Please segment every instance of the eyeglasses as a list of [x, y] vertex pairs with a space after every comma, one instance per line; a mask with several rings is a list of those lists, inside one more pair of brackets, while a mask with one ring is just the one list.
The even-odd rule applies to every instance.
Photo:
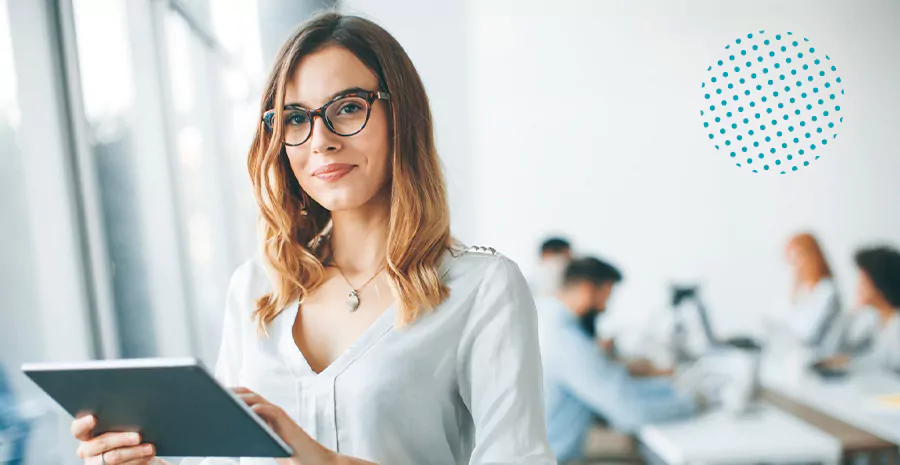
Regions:
[[[283, 141], [286, 146], [299, 146], [306, 142], [311, 136], [313, 123], [316, 116], [322, 118], [327, 128], [336, 135], [344, 137], [355, 135], [364, 129], [368, 121], [373, 103], [377, 100], [389, 100], [389, 93], [360, 90], [338, 96], [326, 103], [318, 109], [311, 111], [296, 105], [286, 105], [283, 112]], [[275, 109], [270, 109], [263, 114], [262, 120], [270, 130], [274, 131], [275, 117]]]

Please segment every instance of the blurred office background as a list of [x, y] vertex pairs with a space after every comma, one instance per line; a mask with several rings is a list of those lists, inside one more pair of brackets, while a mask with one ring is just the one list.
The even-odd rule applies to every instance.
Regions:
[[[699, 282], [719, 332], [760, 331], [760, 317], [786, 301], [791, 280], [783, 255], [786, 239], [798, 231], [814, 231], [827, 251], [841, 292], [851, 297], [856, 282], [852, 250], [871, 243], [900, 244], [900, 156], [896, 139], [900, 89], [900, 3], [892, 0], [842, 1], [775, 1], [401, 0], [0, 0], [0, 357], [19, 400], [26, 402], [43, 397], [17, 370], [21, 362], [194, 355], [212, 367], [217, 354], [224, 295], [232, 270], [255, 252], [255, 209], [244, 160], [258, 117], [261, 86], [281, 41], [301, 22], [324, 7], [364, 15], [384, 26], [404, 45], [426, 84], [435, 118], [438, 147], [446, 169], [454, 233], [465, 242], [493, 246], [528, 270], [537, 265], [537, 243], [548, 234], [566, 234], [582, 253], [597, 253], [620, 265], [626, 277], [610, 306], [609, 327], [620, 334], [624, 350], [637, 350], [647, 318], [666, 305], [671, 282]], [[761, 29], [800, 33], [829, 54], [842, 71], [847, 104], [839, 140], [810, 168], [782, 176], [755, 175], [736, 167], [706, 141], [699, 117], [700, 85], [707, 65], [734, 36]], [[66, 438], [68, 421], [35, 401], [30, 408], [44, 419], [43, 441], [30, 444], [28, 464], [76, 463], [73, 441]]]

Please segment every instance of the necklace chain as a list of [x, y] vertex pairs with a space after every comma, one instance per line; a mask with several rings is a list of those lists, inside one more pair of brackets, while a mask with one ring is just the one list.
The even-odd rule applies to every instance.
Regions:
[[383, 264], [366, 282], [359, 286], [360, 287], [355, 288], [343, 272], [341, 268], [335, 263], [334, 265], [338, 270], [341, 275], [351, 289], [353, 291], [357, 293], [361, 290], [367, 285], [385, 268]]

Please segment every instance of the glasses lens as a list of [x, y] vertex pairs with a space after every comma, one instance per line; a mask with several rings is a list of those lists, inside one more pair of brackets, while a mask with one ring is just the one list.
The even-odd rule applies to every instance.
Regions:
[[309, 137], [311, 125], [308, 113], [304, 111], [295, 109], [285, 109], [283, 114], [284, 124], [284, 142], [290, 144], [299, 144], [303, 142]]
[[336, 134], [346, 136], [356, 134], [363, 128], [366, 123], [368, 112], [368, 104], [366, 100], [359, 97], [352, 96], [340, 99], [334, 102], [326, 109], [325, 116]]

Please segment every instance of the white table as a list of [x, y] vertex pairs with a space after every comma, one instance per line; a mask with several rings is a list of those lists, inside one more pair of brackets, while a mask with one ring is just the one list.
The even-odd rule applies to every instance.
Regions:
[[843, 379], [825, 380], [816, 375], [807, 373], [795, 378], [771, 376], [764, 377], [765, 386], [797, 402], [801, 403], [900, 446], [900, 407], [887, 404], [880, 399], [884, 395], [900, 395], [900, 377], [886, 372], [856, 373]]
[[721, 411], [714, 412], [685, 421], [644, 427], [638, 435], [641, 442], [662, 460], [670, 465], [705, 464], [794, 463], [813, 463], [838, 464], [841, 456], [841, 445], [838, 440], [773, 407], [761, 406], [758, 411], [742, 415], [737, 415]]
[[900, 395], [900, 376], [886, 372], [855, 373], [843, 378], [827, 380], [807, 370], [813, 356], [809, 351], [782, 330], [776, 328], [771, 335], [764, 354], [761, 375], [763, 386], [781, 395], [890, 442], [900, 445], [900, 408], [881, 402], [879, 397], [889, 395]]

